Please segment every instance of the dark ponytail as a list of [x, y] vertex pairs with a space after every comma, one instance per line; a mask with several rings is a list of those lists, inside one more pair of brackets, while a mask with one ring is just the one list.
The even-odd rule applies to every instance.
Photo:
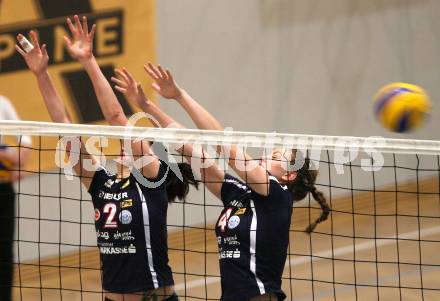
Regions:
[[166, 188], [168, 200], [168, 202], [173, 202], [177, 199], [184, 201], [189, 191], [189, 185], [193, 185], [197, 190], [199, 184], [197, 180], [195, 179], [191, 168], [189, 164], [185, 163], [179, 163], [177, 164], [182, 175], [182, 180], [179, 179], [174, 172], [170, 169], [167, 176], [165, 184], [166, 184]]
[[294, 201], [298, 201], [304, 199], [310, 192], [317, 203], [321, 206], [322, 211], [321, 215], [312, 223], [304, 231], [311, 234], [318, 224], [327, 219], [330, 212], [330, 208], [324, 196], [321, 192], [316, 189], [315, 184], [318, 173], [318, 170], [310, 170], [310, 159], [305, 157], [303, 166], [297, 171], [296, 179], [286, 185], [292, 193]]
[[312, 223], [305, 229], [305, 232], [310, 233], [315, 229], [318, 224], [327, 219], [330, 212], [330, 208], [323, 194], [314, 187], [311, 191], [313, 197], [319, 204], [322, 210], [322, 212], [320, 216]]

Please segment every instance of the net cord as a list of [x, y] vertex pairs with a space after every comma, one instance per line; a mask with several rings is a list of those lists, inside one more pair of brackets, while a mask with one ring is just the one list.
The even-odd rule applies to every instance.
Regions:
[[190, 129], [158, 128], [122, 126], [95, 125], [73, 124], [27, 121], [19, 121], [1, 120], [0, 125], [0, 135], [58, 136], [68, 136], [103, 137], [119, 139], [134, 139], [138, 138], [169, 143], [192, 143], [212, 145], [221, 145], [236, 144], [257, 147], [282, 147], [288, 145], [292, 145], [299, 149], [311, 149], [316, 148], [331, 151], [347, 149], [347, 147], [354, 149], [373, 149], [384, 153], [407, 154], [440, 155], [440, 141], [427, 140], [396, 139], [377, 137], [327, 136], [317, 135], [290, 134], [254, 132], [232, 131], [221, 131]]

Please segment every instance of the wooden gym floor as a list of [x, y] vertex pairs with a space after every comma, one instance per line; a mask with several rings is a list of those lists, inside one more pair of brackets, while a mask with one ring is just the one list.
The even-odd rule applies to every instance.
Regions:
[[[399, 184], [399, 192], [367, 192], [332, 200], [332, 213], [329, 220], [318, 226], [315, 234], [307, 235], [301, 231], [308, 225], [310, 218], [315, 218], [319, 213], [319, 209], [295, 208], [291, 227], [289, 253], [284, 274], [283, 287], [288, 296], [286, 300], [337, 300], [341, 301], [354, 300], [440, 300], [440, 205], [439, 182], [437, 178], [420, 182], [417, 196], [415, 183]], [[16, 266], [15, 277], [14, 300], [34, 301], [39, 300], [91, 301], [102, 300], [100, 285], [99, 258], [98, 251], [94, 248], [60, 257], [41, 260], [40, 265], [36, 262]], [[180, 300], [193, 300], [218, 299], [220, 295], [217, 246], [214, 230], [188, 229], [183, 232], [169, 234], [170, 260]], [[393, 186], [387, 190], [396, 190]]]

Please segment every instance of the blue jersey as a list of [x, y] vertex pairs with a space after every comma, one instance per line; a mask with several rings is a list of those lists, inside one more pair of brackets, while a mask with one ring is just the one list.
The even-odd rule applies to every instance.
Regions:
[[[116, 180], [116, 176], [101, 168], [95, 172], [89, 191], [91, 195], [95, 211], [95, 226], [97, 234], [97, 243], [101, 255], [103, 288], [107, 291], [115, 293], [126, 293], [146, 291], [174, 284], [171, 269], [168, 263], [167, 228], [166, 222], [167, 218], [168, 200], [164, 183], [156, 188], [147, 188], [136, 181], [135, 177], [131, 174], [129, 178], [120, 181]], [[165, 176], [166, 170], [165, 164], [161, 163], [157, 179], [148, 179], [152, 181], [158, 181]]]
[[281, 289], [281, 280], [286, 258], [289, 239], [289, 231], [293, 204], [292, 197], [286, 186], [281, 185], [274, 176], [270, 176], [269, 192], [268, 196], [263, 196], [255, 192], [247, 185], [233, 176], [226, 174], [221, 191], [221, 197], [224, 207], [216, 225], [216, 233], [218, 241], [220, 262], [222, 300], [227, 301], [244, 300], [267, 293], [273, 293], [277, 295], [279, 300], [284, 300], [286, 296]]

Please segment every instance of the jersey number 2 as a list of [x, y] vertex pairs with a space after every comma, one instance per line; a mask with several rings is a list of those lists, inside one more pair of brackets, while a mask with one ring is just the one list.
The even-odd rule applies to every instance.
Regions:
[[117, 206], [113, 203], [108, 203], [104, 206], [103, 211], [103, 213], [106, 213], [107, 215], [106, 221], [104, 227], [105, 228], [117, 228], [117, 223], [115, 218], [117, 210]]

